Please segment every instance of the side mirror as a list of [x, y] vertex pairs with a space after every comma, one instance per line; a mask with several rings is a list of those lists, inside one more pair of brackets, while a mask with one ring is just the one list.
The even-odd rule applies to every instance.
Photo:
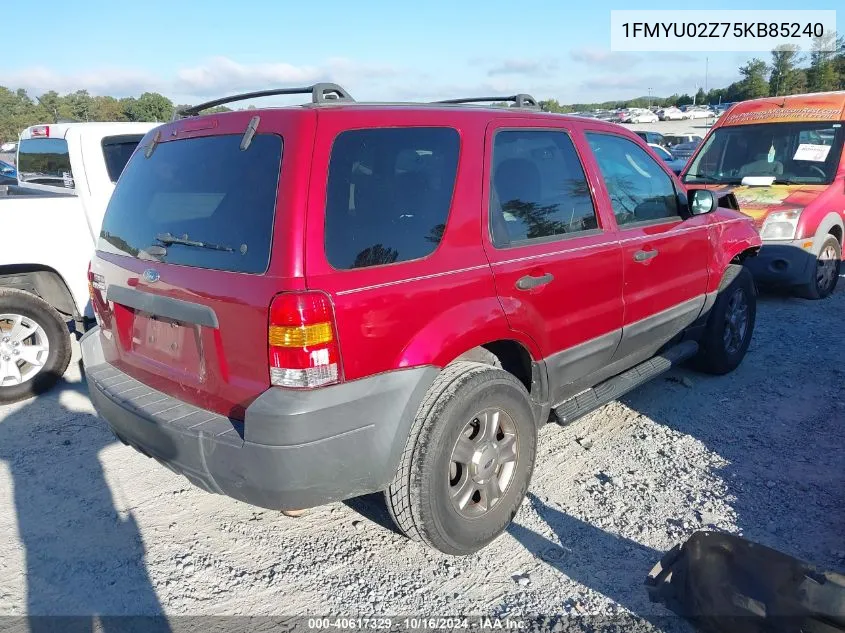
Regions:
[[702, 189], [694, 189], [687, 192], [688, 199], [691, 215], [700, 215], [709, 213], [713, 211], [717, 208], [718, 204], [717, 198], [713, 191]]

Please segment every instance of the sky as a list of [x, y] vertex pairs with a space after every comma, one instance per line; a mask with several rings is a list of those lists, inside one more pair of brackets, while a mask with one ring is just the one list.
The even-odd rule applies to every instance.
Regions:
[[[477, 95], [528, 93], [539, 99], [556, 98], [562, 103], [593, 102], [647, 95], [666, 96], [675, 93], [694, 93], [698, 87], [723, 87], [739, 78], [738, 68], [754, 55], [769, 60], [769, 53], [627, 53], [610, 51], [610, 10], [637, 8], [630, 0], [595, 2], [536, 0], [428, 0], [412, 2], [321, 0], [316, 1], [254, 0], [202, 0], [123, 2], [40, 0], [35, 8], [26, 2], [7, 3], [2, 12], [6, 45], [0, 61], [0, 84], [13, 89], [24, 88], [33, 96], [52, 89], [62, 93], [83, 89], [97, 95], [136, 96], [145, 91], [161, 92], [177, 103], [192, 103], [237, 92], [326, 81], [341, 83], [357, 100], [424, 100]], [[794, 0], [750, 0], [743, 3], [707, 0], [711, 9], [797, 9]], [[648, 1], [643, 9], [682, 9], [676, 2]], [[836, 9], [838, 2], [812, 0], [812, 9]], [[845, 32], [845, 9], [837, 15], [839, 32]]]

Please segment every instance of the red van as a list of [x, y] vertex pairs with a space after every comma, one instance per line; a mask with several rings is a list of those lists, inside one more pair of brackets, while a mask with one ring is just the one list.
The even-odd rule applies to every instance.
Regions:
[[813, 299], [824, 298], [832, 293], [839, 279], [845, 220], [845, 157], [842, 150], [845, 137], [845, 91], [757, 99], [736, 104], [719, 118], [681, 175], [686, 186], [700, 186], [733, 192], [743, 212], [752, 218], [763, 239], [763, 246], [758, 257], [747, 263], [758, 284], [792, 288], [797, 295]]

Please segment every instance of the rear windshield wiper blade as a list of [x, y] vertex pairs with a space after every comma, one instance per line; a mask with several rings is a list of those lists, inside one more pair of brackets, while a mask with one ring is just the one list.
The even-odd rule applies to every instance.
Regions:
[[234, 252], [233, 248], [227, 246], [196, 240], [192, 240], [188, 238], [187, 234], [181, 237], [174, 236], [168, 232], [168, 233], [159, 234], [155, 236], [155, 239], [165, 245], [176, 244], [228, 252]]

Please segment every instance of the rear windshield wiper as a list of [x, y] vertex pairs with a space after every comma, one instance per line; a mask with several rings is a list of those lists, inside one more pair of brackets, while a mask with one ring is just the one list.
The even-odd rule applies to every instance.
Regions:
[[187, 234], [181, 237], [174, 236], [168, 232], [166, 233], [155, 235], [155, 239], [165, 245], [177, 244], [227, 252], [234, 252], [233, 248], [227, 246], [196, 240], [192, 240], [188, 238]]

